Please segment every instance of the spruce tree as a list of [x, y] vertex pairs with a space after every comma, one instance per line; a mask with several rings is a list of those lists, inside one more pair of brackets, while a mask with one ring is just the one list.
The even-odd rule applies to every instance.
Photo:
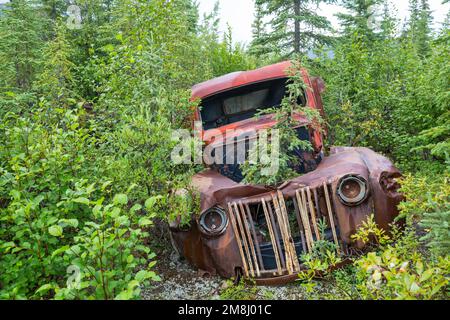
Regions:
[[32, 83], [39, 68], [40, 56], [44, 35], [44, 23], [45, 19], [41, 16], [41, 7], [35, 1], [29, 0], [16, 0], [11, 2], [4, 8], [2, 17], [0, 21], [0, 88], [5, 88], [10, 90], [19, 89], [24, 91], [30, 89]]
[[67, 40], [67, 28], [62, 22], [56, 22], [55, 29], [56, 34], [53, 40], [47, 43], [43, 51], [43, 57], [44, 61], [43, 66], [43, 70], [35, 83], [35, 90], [49, 102], [54, 106], [61, 108], [69, 106], [72, 98], [76, 95], [73, 89], [74, 85], [73, 72], [75, 66], [70, 57], [73, 55], [73, 50]]
[[260, 48], [259, 52], [268, 51], [272, 52], [276, 51], [283, 56], [290, 56], [297, 53], [305, 53], [315, 45], [328, 43], [330, 39], [330, 33], [332, 29], [330, 22], [324, 17], [317, 13], [318, 6], [322, 3], [331, 3], [336, 2], [333, 0], [256, 0], [255, 3], [257, 11], [258, 19], [268, 18], [267, 24], [269, 28], [261, 34], [254, 34], [256, 38], [253, 43]]
[[430, 46], [429, 48], [431, 37], [431, 29], [432, 17], [428, 0], [410, 0], [410, 17], [408, 29], [408, 33], [418, 52], [421, 56], [425, 56], [429, 52]]
[[252, 33], [253, 39], [250, 45], [249, 49], [250, 53], [256, 55], [265, 53], [264, 46], [261, 45], [261, 41], [266, 31], [265, 27], [263, 11], [262, 5], [256, 2], [255, 9], [254, 20], [252, 24]]
[[364, 36], [370, 39], [373, 39], [376, 31], [376, 27], [374, 23], [376, 18], [375, 13], [376, 6], [380, 5], [384, 0], [341, 0], [341, 4], [349, 13], [341, 13], [337, 14], [343, 28], [344, 28], [343, 32], [347, 35], [350, 35], [356, 32], [361, 36]]
[[66, 13], [68, 6], [72, 5], [71, 4], [70, 1], [66, 0], [41, 0], [42, 5], [44, 10], [48, 16], [49, 17], [54, 21], [55, 21]]
[[386, 40], [394, 38], [394, 34], [396, 26], [397, 21], [396, 20], [392, 15], [388, 1], [385, 1], [384, 5], [383, 6], [383, 12], [381, 24], [380, 26], [381, 30], [381, 35], [382, 39]]
[[189, 31], [194, 32], [198, 31], [199, 16], [199, 12], [198, 5], [197, 1], [193, 0], [184, 0], [180, 2], [183, 7], [184, 5], [184, 11], [186, 14], [187, 19], [189, 28]]

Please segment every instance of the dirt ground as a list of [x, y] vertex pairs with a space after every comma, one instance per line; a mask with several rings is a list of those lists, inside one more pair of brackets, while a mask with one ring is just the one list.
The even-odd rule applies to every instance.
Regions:
[[[141, 294], [143, 300], [203, 300], [220, 299], [224, 298], [224, 293], [229, 290], [233, 291], [231, 282], [216, 276], [203, 276], [193, 267], [171, 250], [170, 242], [160, 246], [165, 248], [158, 252], [158, 262], [154, 270], [160, 276], [162, 280], [154, 283], [149, 287], [143, 289]], [[275, 287], [268, 287], [264, 286], [244, 288], [244, 290], [252, 291], [250, 295], [255, 299], [284, 300], [301, 300], [312, 298], [311, 294], [306, 294], [305, 289], [297, 282], [288, 285]], [[322, 283], [316, 289], [316, 294], [320, 296], [321, 292], [333, 290], [328, 283]], [[247, 295], [246, 291], [243, 295]]]
[[165, 254], [159, 256], [159, 260], [155, 270], [162, 280], [157, 283], [153, 283], [151, 287], [142, 290], [142, 298], [148, 300], [205, 300], [219, 298], [219, 290], [225, 281], [218, 277], [201, 277], [197, 271], [180, 258], [173, 252], [165, 252]]
[[[232, 282], [217, 276], [205, 276], [199, 273], [197, 269], [189, 264], [186, 260], [182, 258], [173, 250], [168, 234], [169, 231], [166, 224], [159, 221], [151, 231], [151, 238], [148, 243], [156, 254], [157, 258], [157, 263], [153, 269], [161, 278], [161, 282], [155, 282], [141, 290], [142, 299], [147, 300], [205, 300], [230, 298], [230, 292], [236, 294], [234, 286]], [[333, 284], [324, 281], [319, 283], [312, 293], [307, 293], [305, 288], [301, 286], [298, 282], [282, 286], [273, 287], [261, 286], [256, 287], [254, 286], [240, 287], [239, 290], [244, 291], [237, 295], [237, 298], [244, 296], [247, 300], [249, 296], [253, 299], [288, 300], [323, 299], [330, 296], [339, 297]]]

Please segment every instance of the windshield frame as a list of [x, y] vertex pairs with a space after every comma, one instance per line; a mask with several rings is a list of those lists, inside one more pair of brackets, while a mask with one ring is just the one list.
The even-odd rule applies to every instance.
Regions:
[[[225, 91], [219, 92], [202, 100], [199, 106], [199, 121], [201, 121], [203, 130], [218, 129], [225, 126], [254, 118], [260, 110], [262, 110], [279, 107], [287, 92], [287, 85], [289, 82], [289, 77], [282, 77], [248, 84]], [[269, 105], [258, 108], [247, 109], [237, 113], [229, 114], [226, 111], [224, 104], [226, 100], [235, 97], [241, 96], [259, 91], [265, 90], [266, 88], [270, 91], [265, 99], [270, 101]], [[217, 118], [212, 117], [210, 121], [205, 121], [206, 110], [211, 110], [212, 108], [216, 108], [215, 112], [219, 111], [221, 113], [216, 115]], [[306, 90], [303, 90], [303, 95], [298, 98], [304, 108], [308, 105]], [[278, 97], [273, 97], [274, 93], [279, 95]], [[282, 94], [280, 95], [281, 92], [276, 90], [282, 90]]]

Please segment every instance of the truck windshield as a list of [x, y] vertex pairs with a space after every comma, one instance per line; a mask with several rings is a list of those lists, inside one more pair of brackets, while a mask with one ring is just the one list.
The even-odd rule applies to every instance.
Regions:
[[236, 96], [223, 100], [223, 107], [225, 115], [229, 115], [229, 116], [244, 112], [250, 111], [255, 109], [255, 107], [260, 108], [264, 107], [264, 103], [267, 99], [270, 92], [269, 89], [260, 90]]
[[[276, 107], [281, 105], [282, 100], [286, 93], [287, 78], [267, 81], [238, 88], [212, 96], [203, 100], [201, 104], [201, 115], [204, 129], [206, 130], [220, 127], [229, 124], [249, 119], [255, 116], [259, 110]], [[300, 97], [301, 104], [304, 105], [305, 97]]]

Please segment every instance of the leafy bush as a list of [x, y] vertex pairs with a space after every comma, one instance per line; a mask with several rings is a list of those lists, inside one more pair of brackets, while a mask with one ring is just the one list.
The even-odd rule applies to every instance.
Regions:
[[358, 233], [363, 234], [382, 234], [383, 242], [379, 248], [362, 256], [354, 262], [357, 286], [360, 296], [366, 299], [437, 299], [445, 297], [449, 282], [448, 275], [450, 268], [450, 261], [449, 256], [430, 258], [421, 251], [421, 244], [414, 229], [410, 227], [403, 231], [395, 227], [391, 236], [387, 236], [376, 227], [366, 225]]
[[[309, 269], [300, 276], [301, 284], [312, 297], [316, 298], [314, 291], [318, 284], [317, 275], [322, 276], [336, 291], [332, 293], [324, 293], [327, 299], [422, 299], [445, 299], [449, 284], [450, 259], [448, 255], [435, 257], [431, 257], [421, 251], [421, 243], [413, 228], [408, 227], [404, 230], [394, 226], [391, 234], [389, 235], [374, 224], [373, 216], [361, 226], [353, 237], [354, 240], [360, 240], [371, 245], [358, 257], [354, 257], [353, 264], [336, 271], [328, 272], [330, 266], [336, 263], [336, 257], [328, 250], [326, 255], [317, 255], [313, 260], [311, 255], [306, 257], [305, 266]], [[342, 294], [339, 298], [336, 294]]]
[[[317, 282], [313, 280], [317, 277], [329, 277], [329, 275], [331, 268], [342, 262], [342, 256], [338, 253], [339, 249], [335, 243], [327, 240], [316, 240], [311, 252], [303, 254], [301, 258], [302, 263], [306, 270], [302, 271], [298, 276], [301, 286], [305, 288], [307, 294], [312, 294], [317, 286]], [[322, 239], [324, 239], [327, 225], [325, 221], [320, 219], [319, 228]]]
[[420, 226], [424, 228], [426, 234], [421, 238], [436, 254], [446, 256], [450, 255], [450, 239], [449, 235], [450, 221], [450, 176], [448, 171], [441, 176], [421, 175], [414, 176], [408, 175], [403, 179], [401, 191], [405, 194], [406, 201], [401, 203], [399, 207], [401, 211], [400, 217], [407, 217], [410, 224], [417, 220]]
[[[142, 214], [141, 205], [136, 205], [127, 210], [128, 198], [123, 193], [112, 197], [110, 193], [110, 183], [103, 183], [101, 188], [83, 178], [93, 172], [86, 166], [91, 154], [87, 148], [92, 141], [86, 129], [80, 128], [80, 117], [68, 110], [62, 116], [61, 127], [70, 126], [70, 130], [64, 130], [60, 127], [45, 129], [46, 123], [36, 118], [34, 124], [25, 118], [9, 115], [2, 125], [2, 146], [0, 150], [0, 204], [0, 225], [1, 253], [0, 268], [9, 272], [3, 272], [0, 279], [1, 283], [0, 294], [3, 298], [37, 298], [41, 297], [70, 298], [130, 298], [138, 296], [137, 285], [150, 278], [154, 280], [158, 277], [149, 271], [148, 261], [151, 250], [141, 244], [146, 235], [141, 228], [150, 225], [153, 216]], [[79, 290], [64, 287], [66, 269], [72, 265], [81, 269]], [[141, 266], [146, 267], [133, 278], [134, 271]], [[112, 199], [112, 203], [106, 204], [106, 199]], [[85, 145], [79, 143], [84, 140]]]
[[[152, 219], [155, 215], [140, 214], [143, 208], [139, 203], [127, 210], [122, 208], [128, 205], [128, 197], [124, 194], [116, 194], [111, 204], [105, 204], [103, 197], [96, 201], [92, 201], [86, 198], [77, 198], [72, 201], [89, 207], [92, 213], [92, 220], [85, 223], [83, 227], [74, 238], [73, 245], [66, 245], [54, 251], [52, 256], [63, 253], [65, 262], [80, 272], [77, 276], [76, 283], [67, 282], [67, 286], [60, 288], [56, 283], [53, 288], [56, 294], [55, 299], [127, 299], [139, 298], [140, 286], [147, 284], [149, 280], [156, 281], [161, 280], [151, 269], [157, 261], [149, 261], [155, 257], [147, 246], [143, 245], [143, 240], [149, 235], [142, 229], [152, 225]], [[149, 199], [146, 203], [146, 210], [152, 210], [154, 199]], [[63, 237], [64, 233], [57, 229], [51, 234], [57, 237]], [[44, 284], [46, 290], [50, 287]], [[41, 287], [37, 292], [43, 291]]]
[[360, 227], [355, 234], [351, 236], [351, 239], [355, 241], [362, 241], [366, 245], [370, 245], [374, 246], [385, 245], [390, 239], [385, 230], [379, 228], [376, 223], [374, 215], [372, 213], [367, 220], [368, 221], [363, 221]]
[[445, 298], [449, 283], [448, 274], [450, 270], [450, 261], [449, 257], [439, 258], [438, 261], [426, 262], [423, 256], [416, 252], [410, 253], [406, 256], [400, 255], [396, 246], [389, 246], [379, 253], [373, 252], [355, 262], [355, 264], [358, 268], [358, 278], [360, 282], [358, 287], [362, 296], [366, 299], [436, 299]]

